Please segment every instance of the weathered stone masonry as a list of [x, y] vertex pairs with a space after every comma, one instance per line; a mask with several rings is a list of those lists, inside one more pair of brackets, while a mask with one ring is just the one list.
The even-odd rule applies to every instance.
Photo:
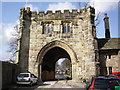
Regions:
[[[22, 72], [30, 71], [36, 75], [41, 79], [42, 70], [41, 70], [43, 59], [46, 53], [56, 47], [58, 47], [66, 51], [69, 55], [71, 60], [72, 66], [72, 79], [74, 80], [78, 80], [81, 78], [89, 78], [97, 74], [96, 68], [96, 64], [98, 61], [98, 49], [97, 45], [96, 32], [94, 22], [95, 12], [94, 8], [90, 7], [82, 9], [81, 8], [79, 12], [76, 10], [72, 10], [72, 12], [69, 12], [69, 10], [64, 10], [64, 14], [60, 11], [59, 10], [54, 13], [51, 11], [47, 11], [46, 13], [43, 11], [39, 11], [39, 14], [35, 11], [30, 11], [30, 8], [22, 8], [20, 12], [20, 34], [18, 44], [18, 50], [17, 59], [19, 63]], [[48, 61], [51, 62], [53, 61]]]

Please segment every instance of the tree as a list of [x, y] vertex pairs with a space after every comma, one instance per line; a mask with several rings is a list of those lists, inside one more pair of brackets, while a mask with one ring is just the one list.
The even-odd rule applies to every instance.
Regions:
[[65, 74], [70, 74], [71, 72], [71, 68], [72, 66], [70, 60], [66, 58], [61, 64], [62, 68], [63, 71], [67, 73]]
[[9, 48], [8, 52], [11, 53], [10, 61], [15, 61], [16, 57], [16, 55], [18, 44], [18, 40], [19, 28], [19, 24], [16, 24], [13, 29], [14, 31], [14, 33], [12, 33], [12, 37], [10, 42], [7, 44], [9, 44]]
[[[94, 2], [90, 3], [91, 2], [80, 2], [78, 4], [80, 9], [81, 8], [86, 8], [92, 5], [94, 8]], [[95, 26], [97, 27], [100, 23], [100, 17], [101, 13], [99, 12], [95, 14]]]

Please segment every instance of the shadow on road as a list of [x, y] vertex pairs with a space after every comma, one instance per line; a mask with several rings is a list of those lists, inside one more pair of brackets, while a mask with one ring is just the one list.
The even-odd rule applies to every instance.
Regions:
[[33, 90], [37, 88], [38, 88], [39, 85], [35, 85], [31, 86], [27, 85], [20, 85], [15, 87], [12, 89], [8, 89], [11, 90]]
[[[32, 86], [29, 86], [29, 85], [18, 85], [17, 87], [15, 84], [12, 88], [6, 88], [6, 89], [2, 89], [2, 90], [38, 90], [42, 88], [42, 86], [49, 86], [49, 85], [52, 85], [49, 83], [50, 80], [44, 82], [44, 81], [38, 82], [39, 83]], [[51, 81], [57, 81], [53, 84], [56, 85], [58, 82], [63, 80], [64, 81], [65, 80], [66, 83], [69, 81], [69, 79], [64, 79], [64, 78], [61, 78], [61, 79], [56, 79]], [[47, 83], [48, 82], [48, 83]]]
[[20, 85], [16, 86], [15, 84], [12, 88], [1, 89], [4, 90], [33, 90], [40, 89], [37, 87], [42, 86], [46, 86], [51, 84], [47, 84], [43, 82], [41, 82], [39, 83], [36, 85], [36, 84], [32, 86], [26, 85]]
[[43, 84], [45, 83], [39, 85], [42, 86], [46, 86], [51, 84], [45, 84], [47, 83]]

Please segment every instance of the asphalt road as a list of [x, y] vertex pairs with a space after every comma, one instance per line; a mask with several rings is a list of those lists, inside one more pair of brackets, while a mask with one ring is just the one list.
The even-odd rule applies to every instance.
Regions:
[[43, 90], [41, 89], [46, 90], [43, 88], [83, 88], [84, 85], [81, 83], [76, 83], [71, 81], [73, 80], [69, 80], [65, 79], [68, 78], [63, 74], [56, 74], [55, 78], [57, 79], [54, 81], [48, 81], [40, 83], [39, 83], [36, 85], [31, 86], [27, 85], [23, 85], [15, 86], [11, 89], [8, 90]]
[[63, 79], [66, 80], [66, 76], [63, 74], [57, 74], [56, 73], [55, 78], [59, 80], [59, 79]]
[[[36, 84], [38, 85], [34, 85], [31, 87], [28, 85], [15, 86], [14, 88], [10, 89], [11, 90], [47, 90], [45, 89], [49, 90], [50, 88], [84, 88], [85, 85], [82, 83], [78, 83], [74, 82], [71, 80], [58, 80], [54, 81], [48, 81], [41, 83]], [[59, 89], [57, 89], [57, 90], [58, 90]]]

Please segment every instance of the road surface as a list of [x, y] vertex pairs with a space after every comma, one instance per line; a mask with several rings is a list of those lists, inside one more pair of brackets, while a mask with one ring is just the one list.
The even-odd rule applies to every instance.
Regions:
[[58, 81], [47, 81], [42, 83], [38, 83], [38, 85], [34, 85], [31, 87], [27, 85], [17, 86], [16, 86], [12, 89], [10, 90], [27, 90], [25, 89], [30, 90], [42, 90], [43, 89], [44, 90], [46, 88], [85, 88], [85, 84], [83, 83], [81, 83], [75, 82], [71, 80], [60, 80]]

